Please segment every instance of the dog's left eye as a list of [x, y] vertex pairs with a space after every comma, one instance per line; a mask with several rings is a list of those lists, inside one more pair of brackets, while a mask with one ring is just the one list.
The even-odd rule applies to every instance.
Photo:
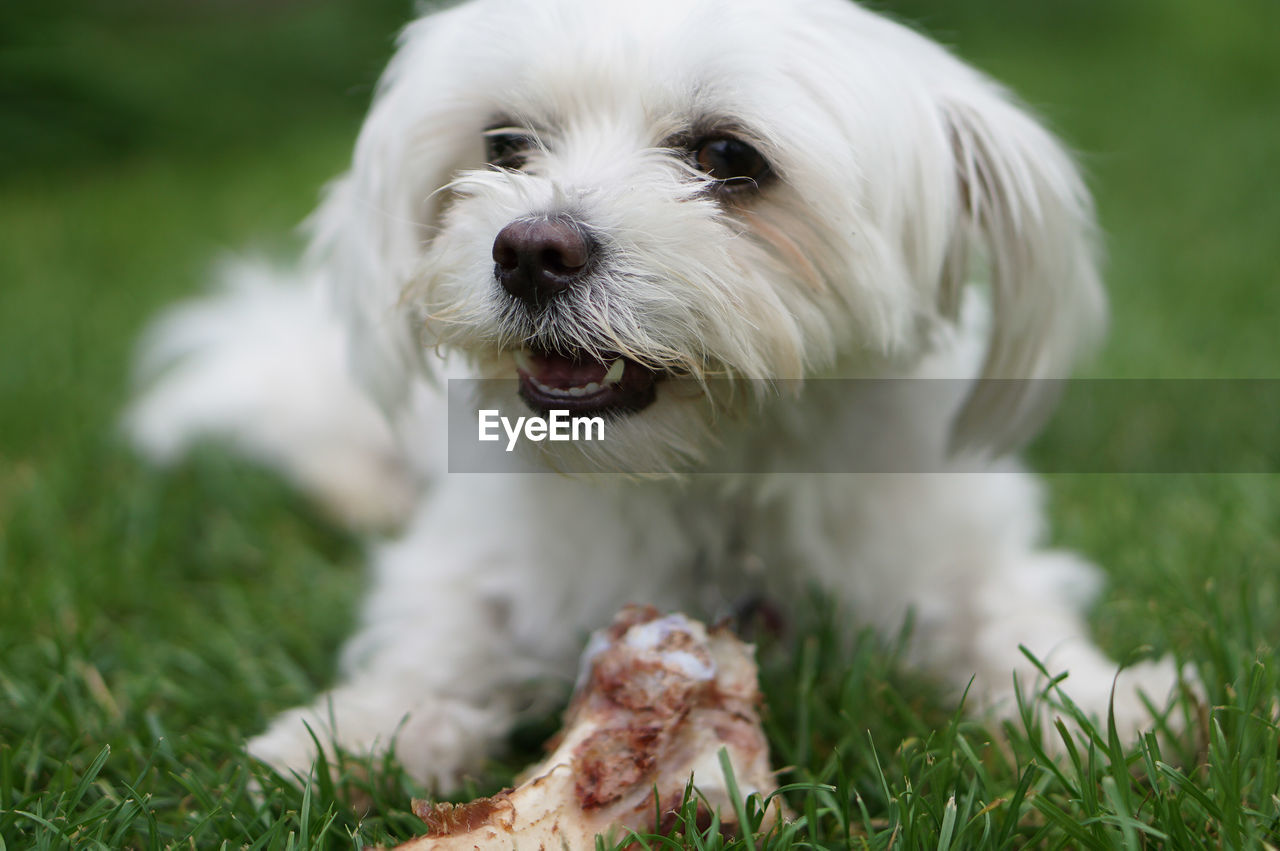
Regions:
[[768, 162], [755, 148], [743, 141], [730, 137], [714, 137], [700, 140], [691, 147], [697, 167], [709, 176], [722, 183], [726, 189], [735, 189], [752, 185], [769, 172]]
[[525, 164], [527, 152], [534, 147], [534, 142], [527, 133], [499, 130], [492, 130], [485, 133], [485, 145], [486, 159], [489, 164], [502, 168], [519, 169]]

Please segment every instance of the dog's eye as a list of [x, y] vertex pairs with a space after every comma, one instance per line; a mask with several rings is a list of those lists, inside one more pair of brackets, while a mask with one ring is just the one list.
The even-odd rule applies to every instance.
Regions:
[[528, 151], [535, 146], [533, 140], [527, 133], [499, 129], [485, 132], [485, 143], [486, 159], [489, 164], [502, 168], [519, 169], [525, 164]]
[[697, 167], [711, 177], [721, 182], [725, 189], [731, 190], [751, 186], [769, 171], [769, 165], [762, 155], [752, 146], [738, 139], [727, 137], [716, 137], [700, 140], [692, 148]]

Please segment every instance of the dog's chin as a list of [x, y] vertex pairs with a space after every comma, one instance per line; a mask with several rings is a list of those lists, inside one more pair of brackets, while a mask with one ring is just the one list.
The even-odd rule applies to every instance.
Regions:
[[616, 357], [601, 359], [526, 351], [496, 350], [471, 355], [477, 379], [471, 387], [476, 394], [471, 404], [500, 411], [511, 419], [529, 412], [544, 416], [553, 411], [569, 411], [572, 417], [602, 417], [603, 439], [556, 442], [519, 440], [512, 449], [513, 470], [546, 469], [565, 474], [620, 474], [647, 478], [686, 474], [700, 470], [719, 446], [720, 436], [713, 424], [725, 416], [706, 387], [693, 380], [647, 368], [628, 358], [619, 368]]
[[658, 381], [665, 376], [630, 358], [617, 354], [593, 355], [581, 350], [568, 353], [525, 348], [514, 355], [521, 399], [535, 412], [544, 413], [564, 409], [574, 416], [618, 416], [637, 413], [651, 406], [656, 398]]

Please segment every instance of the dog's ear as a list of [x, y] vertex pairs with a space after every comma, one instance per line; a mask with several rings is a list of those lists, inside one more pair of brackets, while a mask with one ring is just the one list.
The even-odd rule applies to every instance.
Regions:
[[438, 220], [441, 188], [473, 151], [476, 144], [462, 129], [476, 122], [473, 116], [459, 113], [470, 104], [446, 89], [445, 82], [451, 79], [449, 47], [468, 12], [464, 6], [420, 18], [403, 29], [396, 53], [382, 77], [358, 138], [350, 169], [327, 188], [324, 200], [306, 225], [311, 237], [308, 264], [324, 279], [334, 307], [348, 331], [348, 357], [353, 374], [369, 395], [390, 413], [407, 399], [412, 377], [425, 374], [417, 319], [405, 303], [405, 289], [418, 269], [424, 247]]
[[980, 377], [952, 425], [952, 449], [1003, 452], [1021, 445], [1043, 425], [1056, 401], [1062, 382], [1079, 354], [1097, 342], [1105, 324], [1105, 299], [1099, 276], [1093, 204], [1073, 161], [1055, 138], [995, 86], [984, 80], [948, 93], [941, 106], [952, 149], [958, 185], [958, 222], [941, 293], [943, 311], [957, 313], [961, 289], [981, 269], [990, 286], [991, 318], [988, 346]]

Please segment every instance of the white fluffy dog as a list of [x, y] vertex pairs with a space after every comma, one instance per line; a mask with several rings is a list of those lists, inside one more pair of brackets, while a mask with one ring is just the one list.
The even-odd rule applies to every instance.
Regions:
[[[1162, 700], [1178, 682], [1172, 663], [1145, 663], [1122, 672], [1090, 643], [1081, 613], [1098, 586], [1096, 570], [1073, 555], [1042, 550], [1041, 493], [1007, 452], [1043, 422], [1052, 381], [981, 381], [1061, 376], [1104, 324], [1088, 194], [1064, 149], [998, 86], [919, 34], [844, 0], [474, 0], [411, 23], [380, 86], [347, 174], [333, 185], [311, 223], [311, 250], [296, 274], [248, 264], [230, 269], [224, 291], [174, 311], [153, 330], [144, 364], [153, 377], [128, 416], [134, 438], [155, 459], [171, 459], [202, 434], [229, 438], [358, 522], [403, 521], [404, 533], [376, 548], [361, 628], [344, 649], [342, 682], [311, 705], [282, 714], [249, 748], [278, 769], [307, 772], [315, 755], [312, 734], [355, 752], [394, 751], [416, 778], [446, 788], [501, 741], [528, 700], [530, 681], [570, 678], [584, 636], [629, 601], [714, 614], [751, 591], [794, 601], [819, 584], [860, 621], [893, 631], [913, 612], [912, 658], [988, 709], [1012, 711], [1015, 673], [1024, 686], [1037, 679], [1019, 644], [1069, 676], [1067, 691], [1087, 710], [1104, 715], [1114, 683], [1118, 723], [1132, 731], [1146, 719], [1138, 690]], [[579, 451], [594, 471], [671, 475], [449, 474], [443, 377], [483, 377], [491, 405], [605, 416], [610, 439]], [[865, 377], [967, 379], [960, 392], [880, 393]], [[900, 474], [811, 475], [826, 468], [907, 470]]]

